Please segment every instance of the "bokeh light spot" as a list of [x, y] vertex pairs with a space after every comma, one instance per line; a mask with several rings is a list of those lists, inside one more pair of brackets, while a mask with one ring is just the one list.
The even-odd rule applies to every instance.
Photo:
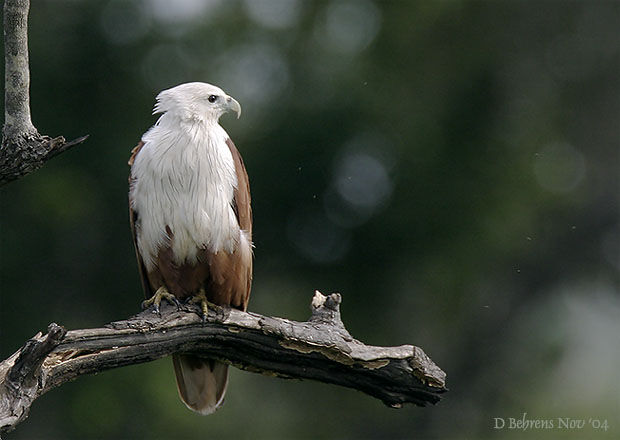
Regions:
[[302, 6], [300, 0], [245, 0], [244, 3], [249, 17], [256, 23], [267, 28], [278, 29], [289, 28], [295, 25], [299, 18]]
[[146, 4], [155, 19], [162, 23], [178, 26], [178, 25], [187, 24], [197, 21], [210, 12], [215, 10], [220, 6], [221, 0], [149, 0]]
[[324, 23], [319, 27], [318, 36], [329, 48], [338, 52], [356, 54], [365, 49], [375, 38], [380, 28], [381, 20], [381, 13], [374, 3], [368, 0], [359, 0], [353, 1], [337, 0], [331, 2], [327, 9]]
[[276, 47], [268, 44], [256, 44], [243, 46], [227, 53], [226, 57], [220, 59], [219, 77], [226, 80], [226, 87], [231, 90], [235, 90], [235, 95], [240, 102], [246, 102], [262, 104], [278, 97], [287, 86], [289, 82], [289, 69], [285, 60]]
[[540, 186], [551, 192], [558, 193], [564, 193], [569, 192], [576, 188], [583, 178], [585, 174], [585, 162], [583, 156], [580, 152], [570, 145], [565, 143], [553, 143], [544, 147], [536, 156], [533, 164], [535, 177]]
[[357, 135], [344, 145], [343, 151], [336, 161], [334, 168], [332, 182], [324, 197], [324, 207], [329, 218], [340, 226], [349, 228], [359, 226], [368, 220], [377, 210], [386, 205], [393, 191], [393, 182], [390, 173], [394, 162], [389, 141], [380, 134], [372, 132], [364, 132]]
[[369, 154], [360, 152], [345, 156], [340, 166], [337, 179], [335, 183], [338, 193], [349, 203], [355, 206], [363, 208], [374, 208], [388, 197], [391, 192], [392, 186], [386, 169], [384, 165], [378, 158], [374, 157]]

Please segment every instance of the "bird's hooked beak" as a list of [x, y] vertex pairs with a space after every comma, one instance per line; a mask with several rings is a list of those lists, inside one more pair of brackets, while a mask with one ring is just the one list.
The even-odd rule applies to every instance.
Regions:
[[237, 115], [238, 120], [241, 114], [241, 107], [239, 103], [235, 99], [230, 96], [226, 96], [225, 101], [225, 107], [226, 111], [232, 111], [236, 113]]

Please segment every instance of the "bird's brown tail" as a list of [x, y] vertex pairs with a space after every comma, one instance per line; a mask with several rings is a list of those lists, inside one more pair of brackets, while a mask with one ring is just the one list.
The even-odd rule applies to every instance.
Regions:
[[228, 382], [228, 365], [217, 361], [204, 359], [186, 355], [174, 354], [173, 361], [179, 395], [188, 408], [203, 415], [207, 415], [212, 413], [222, 405]]

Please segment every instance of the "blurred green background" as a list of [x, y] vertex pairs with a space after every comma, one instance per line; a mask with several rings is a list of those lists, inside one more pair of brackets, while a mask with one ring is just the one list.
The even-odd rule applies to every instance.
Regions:
[[[150, 114], [157, 92], [188, 80], [218, 84], [243, 104], [242, 119], [224, 116], [221, 122], [242, 152], [251, 180], [255, 228], [255, 275], [250, 310], [305, 321], [314, 289], [343, 293], [342, 318], [355, 338], [376, 345], [416, 344], [447, 372], [449, 392], [436, 407], [392, 409], [359, 392], [313, 382], [286, 381], [233, 370], [225, 407], [210, 417], [191, 414], [178, 400], [170, 359], [81, 378], [38, 399], [28, 419], [7, 439], [213, 438], [257, 439], [460, 438], [618, 438], [620, 434], [620, 235], [619, 231], [620, 57], [620, 2], [548, 2], [220, 0], [68, 1], [35, 0], [30, 15], [31, 90], [33, 121], [41, 133], [73, 138], [90, 133], [88, 142], [56, 158], [35, 174], [1, 188], [1, 244], [0, 349], [4, 359], [53, 320], [71, 329], [99, 326], [138, 312], [142, 297], [127, 218], [127, 159], [131, 149], [156, 119]], [[494, 418], [523, 417], [535, 419], [578, 418], [608, 420], [609, 429], [522, 431], [494, 429]]]

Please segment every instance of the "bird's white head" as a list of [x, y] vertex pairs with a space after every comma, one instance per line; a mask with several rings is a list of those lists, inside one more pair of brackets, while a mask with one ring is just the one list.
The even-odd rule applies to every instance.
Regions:
[[157, 102], [154, 108], [153, 114], [162, 113], [170, 114], [180, 118], [181, 120], [192, 121], [217, 122], [220, 116], [226, 112], [233, 111], [240, 117], [241, 111], [240, 105], [235, 99], [228, 95], [220, 88], [210, 84], [199, 82], [192, 82], [179, 85], [161, 92], [156, 97]]

